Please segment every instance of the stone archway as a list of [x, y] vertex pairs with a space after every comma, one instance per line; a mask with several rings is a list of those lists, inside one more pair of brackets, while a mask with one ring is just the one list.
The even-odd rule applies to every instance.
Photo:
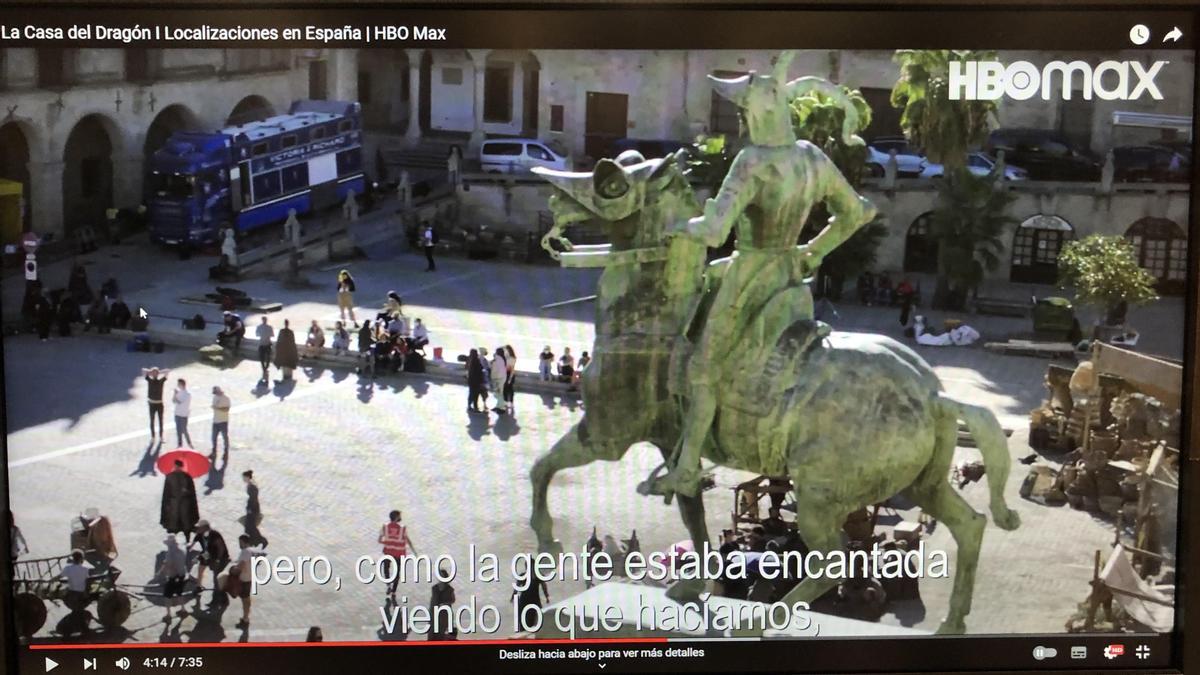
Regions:
[[[6, 212], [2, 214], [4, 231], [2, 233], [3, 243], [15, 243], [11, 239], [30, 228], [32, 216], [31, 209], [32, 200], [31, 195], [32, 183], [29, 172], [29, 164], [31, 160], [31, 145], [29, 136], [19, 122], [10, 122], [0, 126], [0, 179], [20, 184], [22, 193], [15, 214]], [[5, 204], [4, 209], [14, 208], [13, 204]]]
[[484, 71], [483, 96], [483, 120], [491, 128], [502, 127], [505, 133], [536, 136], [538, 123], [538, 95], [540, 72], [540, 64], [533, 52], [517, 50], [494, 50], [487, 53]]
[[68, 234], [82, 226], [97, 226], [104, 223], [106, 210], [114, 205], [114, 159], [120, 155], [120, 138], [118, 127], [110, 118], [98, 113], [92, 113], [81, 118], [72, 129], [65, 143], [63, 157], [62, 198], [64, 231]]
[[409, 115], [409, 96], [410, 65], [408, 53], [403, 49], [360, 50], [357, 65], [357, 89], [364, 128], [392, 131], [405, 131]]
[[939, 243], [932, 233], [932, 212], [928, 212], [917, 217], [910, 226], [906, 234], [905, 243], [903, 268], [905, 272], [933, 274], [937, 274]]
[[172, 104], [161, 110], [155, 117], [147, 129], [143, 146], [143, 155], [147, 159], [164, 146], [170, 135], [178, 131], [192, 131], [200, 129], [200, 124], [195, 114], [183, 104]]
[[276, 114], [274, 106], [264, 97], [257, 95], [249, 95], [240, 100], [231, 111], [226, 121], [226, 125], [239, 125], [268, 118]]
[[1135, 247], [1139, 265], [1152, 274], [1157, 280], [1157, 290], [1164, 294], [1181, 294], [1186, 291], [1187, 269], [1187, 244], [1186, 231], [1173, 221], [1162, 218], [1147, 217], [1136, 221], [1127, 229], [1125, 236]]
[[1014, 235], [1010, 276], [1010, 281], [1020, 283], [1053, 284], [1058, 281], [1058, 258], [1063, 246], [1074, 239], [1074, 228], [1064, 219], [1058, 216], [1038, 214], [1026, 219], [1018, 227]]

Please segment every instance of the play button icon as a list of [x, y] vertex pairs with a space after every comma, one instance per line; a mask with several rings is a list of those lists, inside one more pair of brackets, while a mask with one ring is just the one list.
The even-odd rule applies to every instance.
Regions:
[[45, 657], [45, 666], [46, 672], [50, 672], [59, 666], [59, 663], [55, 661], [48, 657]]

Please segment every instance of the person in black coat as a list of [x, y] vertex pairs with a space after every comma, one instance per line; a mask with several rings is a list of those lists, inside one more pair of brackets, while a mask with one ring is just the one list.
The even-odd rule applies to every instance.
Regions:
[[485, 385], [485, 378], [483, 366], [476, 349], [470, 349], [467, 364], [468, 398], [468, 413], [481, 413], [486, 411], [478, 406], [479, 400], [483, 393]]
[[[456, 599], [454, 588], [449, 582], [439, 580], [433, 585], [430, 602], [430, 614], [433, 619], [433, 624], [428, 635], [428, 641], [445, 641], [456, 640], [457, 636], [452, 612], [443, 611], [439, 613], [437, 608], [444, 607], [452, 608]], [[447, 570], [444, 566], [441, 570], [441, 577], [449, 576]]]
[[39, 295], [35, 302], [35, 310], [37, 330], [40, 340], [45, 341], [49, 339], [51, 330], [55, 316], [55, 310], [54, 306], [48, 298], [43, 295]]
[[27, 280], [24, 293], [21, 311], [21, 315], [29, 324], [37, 324], [39, 300], [42, 296], [42, 286], [40, 282], [36, 280]]
[[60, 298], [57, 309], [56, 316], [57, 325], [59, 336], [64, 337], [70, 337], [72, 333], [71, 328], [72, 323], [81, 319], [81, 313], [73, 297], [67, 294], [63, 294]]
[[93, 292], [90, 286], [85, 268], [79, 264], [75, 264], [72, 268], [68, 282], [68, 291], [74, 299], [77, 305], [82, 306], [90, 304], [93, 299]]
[[199, 519], [198, 506], [195, 485], [192, 477], [184, 471], [182, 461], [176, 460], [174, 464], [174, 470], [165, 477], [162, 497], [160, 523], [171, 534], [182, 532], [189, 537]]
[[246, 470], [242, 475], [247, 488], [247, 496], [246, 513], [244, 517], [244, 534], [250, 538], [250, 545], [266, 548], [268, 541], [258, 528], [262, 517], [259, 501], [259, 489], [254, 479], [252, 470]]
[[120, 329], [125, 329], [129, 324], [132, 318], [132, 314], [127, 305], [118, 296], [109, 308], [109, 324], [113, 327]]

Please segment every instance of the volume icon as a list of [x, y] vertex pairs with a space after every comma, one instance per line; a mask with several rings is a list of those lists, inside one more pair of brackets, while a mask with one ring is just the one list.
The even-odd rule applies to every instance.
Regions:
[[123, 658], [116, 660], [114, 665], [122, 670], [129, 670], [131, 663], [128, 658], [123, 657]]

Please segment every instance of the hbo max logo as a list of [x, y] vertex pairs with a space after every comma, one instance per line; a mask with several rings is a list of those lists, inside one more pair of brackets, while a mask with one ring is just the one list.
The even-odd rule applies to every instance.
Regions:
[[1082, 61], [1053, 61], [1041, 67], [1027, 61], [1018, 61], [1007, 65], [994, 61], [952, 61], [949, 65], [949, 99], [954, 100], [996, 100], [1003, 97], [1018, 100], [1027, 100], [1037, 96], [1044, 100], [1051, 100], [1057, 91], [1061, 99], [1070, 100], [1078, 82], [1084, 99], [1091, 100], [1094, 96], [1103, 100], [1135, 100], [1146, 94], [1156, 101], [1164, 98], [1154, 79], [1169, 61], [1157, 61], [1147, 67], [1136, 61], [1105, 61], [1096, 66]]

